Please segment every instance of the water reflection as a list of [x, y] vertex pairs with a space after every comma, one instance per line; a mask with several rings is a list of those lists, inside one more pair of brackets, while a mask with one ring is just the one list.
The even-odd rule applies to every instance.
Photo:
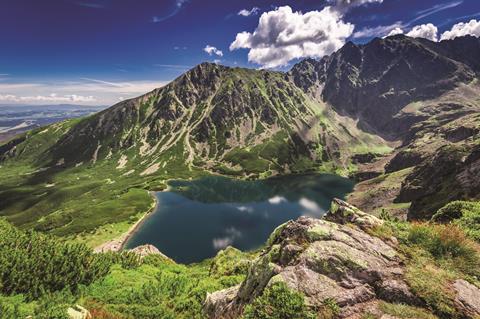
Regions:
[[134, 236], [127, 242], [127, 247], [134, 247], [145, 243], [153, 244], [164, 253], [178, 262], [187, 263], [196, 262], [214, 256], [217, 251], [231, 245], [243, 250], [255, 249], [264, 243], [273, 229], [283, 222], [304, 215], [319, 217], [327, 210], [333, 197], [342, 197], [353, 189], [353, 183], [349, 180], [333, 175], [303, 175], [277, 178], [261, 181], [241, 181], [220, 177], [208, 177], [193, 181], [173, 181], [169, 183], [170, 191], [157, 193], [159, 204], [156, 212], [149, 217]]

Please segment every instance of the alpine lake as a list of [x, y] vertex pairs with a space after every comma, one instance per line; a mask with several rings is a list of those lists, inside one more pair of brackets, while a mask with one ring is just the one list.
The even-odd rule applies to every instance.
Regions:
[[244, 251], [256, 249], [262, 246], [276, 227], [289, 220], [293, 220], [303, 215], [321, 217], [328, 210], [331, 200], [335, 197], [342, 198], [353, 190], [354, 182], [336, 175], [324, 174], [286, 176], [254, 181], [235, 180], [224, 177], [213, 176], [191, 181], [170, 181], [168, 190], [156, 193], [158, 205], [155, 211], [149, 215], [131, 236], [126, 244], [126, 249], [145, 244], [153, 244], [163, 253], [179, 263], [195, 263], [214, 256], [219, 250], [232, 246]]

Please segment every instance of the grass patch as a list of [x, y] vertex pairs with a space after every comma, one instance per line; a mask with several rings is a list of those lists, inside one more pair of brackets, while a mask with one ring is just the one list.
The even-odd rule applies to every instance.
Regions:
[[[456, 279], [464, 279], [478, 286], [480, 285], [478, 280], [480, 273], [478, 266], [480, 262], [480, 247], [468, 237], [461, 228], [454, 225], [441, 225], [430, 223], [409, 223], [391, 219], [386, 221], [383, 225], [373, 228], [370, 233], [383, 239], [394, 237], [398, 238], [400, 244], [398, 248], [402, 255], [406, 266], [405, 278], [413, 293], [424, 301], [434, 314], [444, 318], [455, 318], [458, 314], [454, 304], [455, 293], [451, 285]], [[424, 318], [419, 315], [411, 318]], [[404, 311], [398, 307], [398, 312]], [[390, 309], [396, 308], [390, 305]], [[404, 310], [405, 314], [409, 312]]]
[[406, 305], [402, 304], [396, 304], [384, 302], [379, 302], [379, 309], [384, 313], [393, 316], [397, 318], [408, 319], [434, 319], [439, 318], [434, 315], [428, 312], [424, 309], [419, 308]]
[[432, 218], [433, 222], [447, 223], [451, 223], [463, 229], [468, 236], [478, 242], [480, 242], [480, 202], [455, 201], [448, 204], [439, 210]]

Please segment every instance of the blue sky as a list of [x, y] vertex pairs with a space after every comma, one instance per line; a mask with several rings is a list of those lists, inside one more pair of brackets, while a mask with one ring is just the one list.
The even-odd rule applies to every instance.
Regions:
[[[376, 36], [386, 36], [392, 31], [435, 40], [446, 39], [465, 34], [480, 35], [480, 0], [350, 0], [256, 1], [182, 0], [0, 0], [0, 104], [16, 103], [29, 104], [75, 103], [80, 104], [111, 104], [163, 85], [196, 64], [206, 60], [232, 66], [263, 67], [285, 70], [300, 59], [310, 56], [318, 58], [335, 50], [349, 40], [359, 43], [366, 42]], [[470, 24], [457, 24], [473, 20]]]

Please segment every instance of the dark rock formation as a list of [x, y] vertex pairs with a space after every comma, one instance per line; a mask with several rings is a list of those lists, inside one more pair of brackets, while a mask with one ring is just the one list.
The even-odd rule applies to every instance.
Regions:
[[441, 148], [433, 157], [428, 159], [421, 165], [415, 168], [411, 175], [409, 175], [403, 183], [400, 193], [396, 200], [399, 202], [412, 202], [408, 216], [409, 219], [430, 219], [438, 209], [453, 200], [479, 198], [480, 194], [480, 146], [470, 148], [466, 145], [461, 146], [446, 146]]
[[[422, 39], [409, 38], [402, 34], [384, 39], [376, 39], [364, 45], [357, 45], [350, 42], [330, 56], [319, 61], [311, 60], [302, 61], [289, 72], [292, 80], [306, 92], [311, 92], [313, 87], [322, 87], [322, 97], [338, 111], [360, 119], [380, 133], [400, 137], [397, 130], [401, 125], [394, 120], [394, 116], [405, 106], [413, 101], [425, 100], [437, 97], [463, 83], [468, 83], [477, 77], [480, 71], [479, 62], [472, 56], [480, 56], [480, 39], [473, 37], [466, 37], [437, 43]], [[463, 50], [467, 49], [472, 51], [468, 54]]]

